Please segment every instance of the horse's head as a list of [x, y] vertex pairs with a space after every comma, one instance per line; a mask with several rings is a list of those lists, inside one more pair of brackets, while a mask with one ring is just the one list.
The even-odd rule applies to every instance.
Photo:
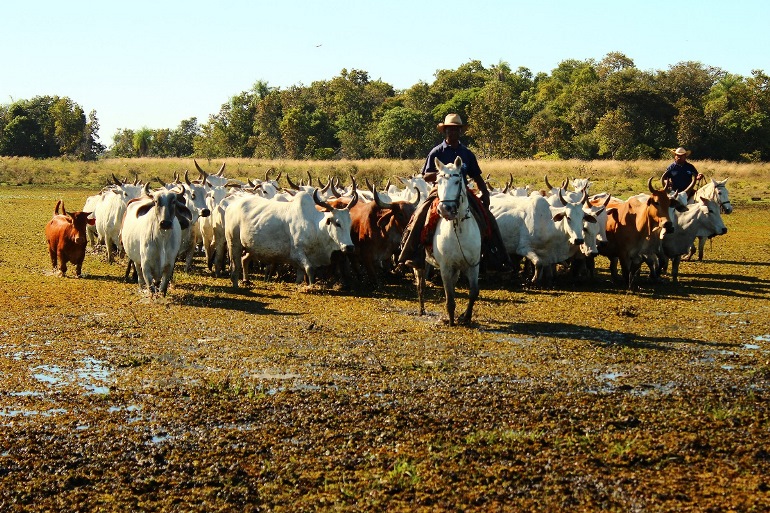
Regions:
[[712, 183], [716, 191], [716, 201], [719, 205], [722, 213], [727, 214], [732, 214], [732, 206], [730, 202], [729, 195], [728, 191], [725, 185], [727, 179], [720, 181], [714, 180], [712, 177]]
[[438, 211], [442, 218], [449, 220], [453, 220], [457, 218], [459, 213], [467, 208], [467, 201], [465, 198], [465, 182], [461, 171], [462, 159], [458, 156], [453, 163], [445, 164], [441, 162], [438, 158], [433, 159], [437, 171], [436, 186], [437, 184], [439, 202]]

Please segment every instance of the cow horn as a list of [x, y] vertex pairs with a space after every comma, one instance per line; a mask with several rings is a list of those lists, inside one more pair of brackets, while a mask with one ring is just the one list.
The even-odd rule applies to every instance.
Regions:
[[567, 189], [569, 185], [569, 179], [567, 176], [562, 183], [561, 188], [565, 190], [567, 190]]
[[298, 186], [291, 181], [290, 177], [287, 172], [286, 178], [288, 183], [291, 189], [295, 190], [299, 190], [299, 186]]
[[563, 197], [562, 193], [562, 189], [560, 188], [558, 191], [558, 195], [561, 202], [565, 207], [567, 204], [567, 203]]
[[696, 183], [697, 179], [697, 177], [695, 176], [693, 176], [691, 182], [686, 189], [681, 192], [688, 193], [689, 193], [690, 190], [692, 190]]
[[154, 179], [163, 187], [167, 186], [166, 185], [166, 183], [162, 181], [159, 177], [156, 176]]
[[417, 194], [417, 198], [413, 205], [416, 209], [418, 207], [421, 201], [421, 196], [420, 191], [417, 187], [413, 187]]
[[582, 195], [581, 203], [589, 204], [588, 203], [588, 194], [586, 190], [584, 188], [583, 193], [583, 197]]
[[554, 187], [550, 184], [548, 180], [547, 176], [546, 174], [544, 178], [546, 186], [548, 190], [552, 190]]
[[198, 161], [194, 159], [194, 165], [201, 175], [205, 175], [206, 174], [204, 170], [201, 168], [197, 162]]
[[380, 197], [374, 185], [369, 183], [368, 178], [366, 181], [373, 194], [375, 203], [380, 209], [391, 209], [392, 205], [383, 201]]
[[328, 203], [324, 201], [321, 201], [318, 196], [318, 190], [316, 187], [313, 191], [313, 199], [316, 205], [317, 205], [329, 211], [333, 211], [333, 207]]
[[112, 172], [112, 177], [115, 184], [121, 186], [123, 185], [123, 181], [122, 183]]
[[386, 183], [385, 188], [386, 191], [390, 191], [390, 186], [391, 188], [392, 183], [390, 178], [388, 178]]
[[[62, 214], [65, 216], [69, 216], [64, 205], [64, 203], [63, 199], [60, 200], [61, 204]], [[58, 203], [57, 205], [57, 211], [58, 209]]]
[[[311, 170], [307, 170], [308, 181], [308, 185], [311, 186], [312, 186], [313, 179], [311, 174], [310, 171]], [[320, 184], [320, 179], [319, 181], [319, 186]]]
[[354, 187], [353, 191], [354, 191], [352, 199], [344, 209], [349, 210], [353, 208], [358, 201], [359, 200], [359, 196], [357, 191]]
[[651, 193], [661, 192], [658, 190], [654, 189], [652, 185], [653, 177], [650, 177], [648, 181], [648, 188]]
[[151, 196], [150, 186], [149, 181], [145, 186], [143, 190], [144, 194], [147, 196]]
[[189, 178], [189, 174], [188, 170], [185, 170], [184, 179], [186, 184], [191, 186], [192, 184]]
[[[332, 181], [330, 176], [326, 184], [322, 186], [321, 191], [325, 194], [327, 194], [332, 184]], [[319, 185], [321, 185], [320, 180], [319, 178]]]
[[272, 169], [273, 168], [269, 168], [269, 169], [265, 171], [264, 180], [267, 181], [269, 180], [269, 174]]
[[217, 176], [223, 176], [223, 173], [225, 169], [226, 163], [227, 162], [223, 162], [220, 168], [217, 173]]
[[134, 175], [135, 173], [135, 179], [133, 183], [133, 185], [137, 185], [139, 182], [138, 173], [135, 172]]
[[345, 208], [345, 209], [349, 210], [353, 208], [353, 207], [357, 202], [359, 198], [359, 196], [357, 190], [357, 186], [356, 182], [355, 177], [351, 175], [351, 179], [352, 183], [351, 188], [353, 195], [352, 194], [352, 199]]

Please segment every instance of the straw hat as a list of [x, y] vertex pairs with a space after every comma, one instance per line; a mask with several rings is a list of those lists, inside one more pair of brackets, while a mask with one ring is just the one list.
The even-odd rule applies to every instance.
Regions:
[[447, 114], [443, 123], [438, 123], [437, 127], [440, 132], [443, 132], [444, 128], [448, 126], [457, 126], [462, 128], [466, 126], [462, 121], [461, 117], [458, 114], [452, 113], [451, 114]]
[[679, 147], [675, 150], [671, 150], [674, 155], [683, 155], [686, 157], [690, 155], [692, 151], [686, 149], [682, 147]]

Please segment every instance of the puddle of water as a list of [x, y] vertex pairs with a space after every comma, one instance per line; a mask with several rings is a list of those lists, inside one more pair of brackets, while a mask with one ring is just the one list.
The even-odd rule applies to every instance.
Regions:
[[151, 440], [151, 443], [156, 444], [158, 444], [170, 439], [172, 437], [168, 434], [160, 434], [158, 435], [154, 435]]
[[751, 350], [756, 350], [760, 349], [760, 346], [755, 344], [743, 344], [742, 348], [744, 349]]
[[105, 366], [105, 362], [89, 357], [87, 357], [79, 362], [79, 367], [73, 370], [67, 370], [57, 365], [42, 365], [31, 368], [35, 379], [50, 386], [64, 386], [68, 384], [76, 384], [82, 387], [90, 394], [109, 394], [109, 386], [106, 382], [111, 381], [111, 369]]
[[606, 381], [614, 381], [621, 377], [625, 375], [622, 373], [614, 372], [610, 372], [608, 373], [598, 375], [598, 379]]
[[753, 340], [763, 342], [770, 342], [770, 334], [764, 334], [762, 335], [761, 335], [753, 337]]
[[667, 382], [669, 383], [662, 384], [654, 383], [642, 384], [640, 388], [636, 388], [631, 391], [631, 394], [638, 396], [644, 396], [649, 395], [653, 393], [659, 393], [664, 395], [669, 394], [676, 388], [676, 384], [673, 382]]
[[56, 408], [43, 411], [33, 410], [23, 410], [19, 409], [13, 410], [0, 410], [0, 417], [11, 417], [22, 416], [26, 417], [38, 415], [45, 417], [50, 417], [56, 415], [67, 413], [67, 410], [62, 408]]
[[265, 370], [265, 371], [256, 372], [251, 375], [252, 378], [261, 379], [276, 379], [280, 380], [289, 379], [296, 379], [301, 378], [300, 374], [288, 372], [289, 373], [282, 373], [279, 371], [269, 371]]

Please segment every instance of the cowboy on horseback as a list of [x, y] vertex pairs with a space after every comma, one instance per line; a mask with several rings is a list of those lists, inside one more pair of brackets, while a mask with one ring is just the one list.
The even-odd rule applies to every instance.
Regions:
[[[437, 125], [438, 130], [444, 135], [444, 141], [432, 149], [428, 155], [422, 171], [423, 178], [429, 183], [435, 183], [437, 171], [433, 160], [437, 158], [443, 163], [452, 163], [459, 156], [462, 161], [462, 173], [464, 178], [472, 178], [481, 194], [480, 199], [472, 194], [471, 210], [479, 225], [482, 236], [482, 262], [489, 268], [505, 271], [512, 269], [512, 263], [505, 249], [495, 218], [489, 211], [489, 192], [477, 160], [473, 152], [460, 142], [460, 133], [466, 126], [458, 114], [448, 114], [443, 122]], [[420, 204], [412, 216], [403, 236], [398, 263], [414, 268], [423, 268], [425, 264], [425, 243], [424, 230], [431, 207], [437, 197], [437, 191], [435, 185], [424, 202]]]

